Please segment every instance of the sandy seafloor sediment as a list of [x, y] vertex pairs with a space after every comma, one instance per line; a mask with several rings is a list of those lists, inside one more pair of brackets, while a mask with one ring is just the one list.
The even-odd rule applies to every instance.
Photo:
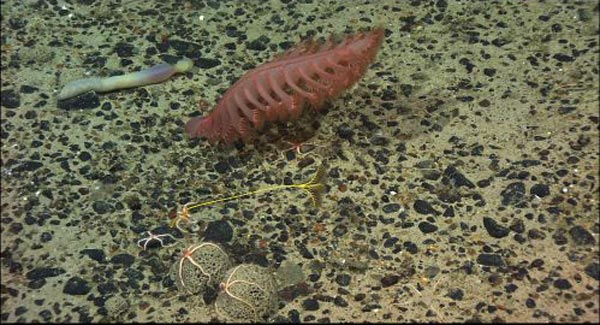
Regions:
[[[2, 1], [1, 191], [1, 322], [64, 322], [137, 321], [199, 322], [221, 320], [214, 311], [215, 291], [193, 296], [177, 289], [171, 268], [180, 261], [184, 247], [209, 239], [220, 244], [234, 265], [245, 262], [266, 266], [282, 280], [275, 320], [298, 322], [518, 321], [537, 322], [591, 322], [599, 320], [598, 195], [598, 4], [594, 1], [260, 1]], [[205, 113], [238, 76], [306, 37], [322, 38], [374, 27], [385, 26], [386, 37], [378, 57], [361, 81], [320, 113], [309, 112], [297, 122], [269, 127], [256, 145], [218, 147], [183, 135], [183, 126], [191, 114]], [[90, 93], [58, 104], [56, 92], [68, 81], [89, 76], [105, 76], [136, 71], [163, 62], [173, 63], [183, 55], [195, 60], [194, 70], [160, 84], [103, 94]], [[198, 202], [278, 184], [306, 182], [320, 164], [326, 166], [327, 184], [320, 209], [313, 208], [305, 194], [297, 190], [276, 192], [198, 209], [183, 234], [169, 228], [169, 211], [187, 202]], [[162, 249], [154, 241], [145, 252], [135, 244], [149, 230], [159, 233], [169, 231], [178, 239]], [[287, 141], [306, 141], [299, 155]], [[289, 279], [301, 270], [300, 280]]]

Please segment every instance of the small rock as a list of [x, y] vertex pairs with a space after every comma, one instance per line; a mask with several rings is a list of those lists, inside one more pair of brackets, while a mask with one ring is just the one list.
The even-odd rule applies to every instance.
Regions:
[[383, 206], [383, 211], [386, 213], [391, 213], [396, 212], [400, 210], [400, 205], [396, 203], [390, 203], [392, 204], [387, 204]]
[[526, 192], [525, 185], [523, 182], [515, 182], [508, 185], [501, 193], [502, 199], [501, 203], [506, 206], [507, 205], [515, 205], [524, 201], [524, 196]]
[[417, 213], [424, 214], [424, 215], [429, 214], [437, 215], [440, 213], [434, 209], [433, 208], [429, 202], [422, 200], [416, 200], [413, 205], [413, 207]]
[[131, 266], [134, 262], [136, 258], [132, 255], [127, 253], [123, 253], [113, 256], [111, 259], [111, 263], [116, 264], [121, 264], [127, 267]]
[[340, 307], [347, 307], [348, 305], [347, 301], [341, 296], [339, 295], [334, 298], [334, 304]]
[[455, 289], [451, 289], [448, 293], [447, 296], [456, 301], [457, 300], [459, 301], [463, 299], [464, 295], [464, 293], [462, 289], [458, 288], [453, 288]]
[[210, 241], [220, 243], [226, 243], [230, 241], [233, 237], [233, 229], [228, 222], [223, 220], [215, 221], [209, 223], [205, 232], [205, 241]]
[[47, 277], [53, 277], [65, 273], [65, 269], [59, 268], [39, 267], [39, 268], [32, 269], [32, 270], [26, 273], [26, 278], [29, 280], [34, 280], [43, 279]]
[[496, 254], [492, 254], [482, 253], [477, 258], [477, 263], [478, 263], [485, 266], [493, 266], [500, 267], [505, 266], [503, 259], [500, 255]]
[[564, 279], [558, 279], [553, 282], [554, 287], [555, 287], [562, 290], [570, 289], [572, 286], [568, 280]]
[[435, 225], [425, 221], [420, 223], [419, 223], [418, 227], [424, 234], [429, 233], [437, 231], [438, 227]]
[[20, 105], [20, 97], [18, 93], [13, 89], [8, 89], [4, 90], [4, 88], [0, 96], [0, 102], [2, 107], [13, 109], [14, 108], [18, 108]]
[[385, 275], [381, 280], [382, 287], [388, 287], [394, 285], [398, 283], [400, 278], [398, 275]]
[[536, 184], [532, 186], [530, 190], [530, 194], [535, 195], [541, 198], [546, 196], [550, 194], [549, 186], [545, 184]]
[[267, 49], [267, 45], [269, 44], [270, 40], [267, 36], [263, 35], [258, 38], [250, 42], [247, 46], [247, 48], [251, 50], [262, 51], [266, 49]]
[[101, 249], [84, 249], [80, 251], [81, 254], [86, 255], [92, 259], [100, 263], [104, 263], [106, 258], [105, 254], [104, 253]]
[[315, 299], [310, 298], [303, 301], [302, 305], [305, 310], [311, 311], [315, 311], [319, 309], [319, 302]]
[[63, 293], [65, 294], [74, 295], [84, 295], [90, 292], [90, 287], [85, 279], [75, 276], [68, 280], [63, 289]]
[[97, 213], [99, 214], [103, 214], [111, 212], [113, 210], [111, 205], [104, 201], [95, 201], [92, 205], [93, 210]]
[[593, 262], [586, 266], [584, 270], [587, 275], [598, 281], [600, 281], [600, 264], [596, 262]]
[[495, 238], [500, 238], [504, 237], [508, 235], [510, 231], [510, 229], [499, 224], [493, 219], [489, 217], [484, 217], [483, 222], [486, 229], [489, 235]]
[[197, 61], [197, 66], [203, 69], [209, 69], [220, 65], [221, 63], [222, 62], [218, 59], [200, 58]]
[[579, 225], [572, 227], [569, 231], [569, 233], [574, 242], [578, 245], [593, 245], [595, 244], [595, 240], [591, 233], [583, 227]]
[[448, 166], [444, 171], [444, 177], [448, 179], [443, 179], [443, 184], [449, 184], [455, 187], [461, 187], [463, 186], [471, 189], [475, 188], [475, 184], [471, 181], [453, 166]]
[[341, 286], [345, 286], [349, 285], [351, 280], [351, 276], [347, 274], [339, 274], [338, 276], [337, 274], [335, 281]]

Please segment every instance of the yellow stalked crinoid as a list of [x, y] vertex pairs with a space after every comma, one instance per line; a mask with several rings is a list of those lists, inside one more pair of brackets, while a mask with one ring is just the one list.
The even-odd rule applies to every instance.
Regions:
[[321, 194], [325, 188], [324, 180], [325, 176], [325, 168], [321, 165], [308, 182], [299, 184], [279, 185], [275, 185], [244, 193], [198, 203], [188, 203], [179, 209], [170, 224], [171, 227], [176, 227], [183, 232], [179, 225], [181, 221], [189, 222], [192, 211], [201, 207], [212, 205], [254, 195], [286, 189], [299, 189], [308, 194], [314, 207], [320, 206], [321, 200]]

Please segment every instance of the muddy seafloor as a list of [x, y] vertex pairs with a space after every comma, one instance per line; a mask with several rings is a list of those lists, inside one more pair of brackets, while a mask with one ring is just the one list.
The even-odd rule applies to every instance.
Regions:
[[[599, 234], [598, 207], [598, 4], [594, 1], [565, 2], [343, 1], [177, 1], [173, 2], [7, 1], [2, 3], [2, 104], [1, 321], [6, 322], [200, 322], [229, 320], [214, 309], [218, 294], [239, 295], [228, 301], [248, 307], [242, 286], [256, 283], [219, 280], [204, 291], [191, 294], [186, 290], [203, 277], [185, 256], [185, 249], [206, 242], [218, 243], [233, 265], [248, 263], [262, 266], [279, 281], [270, 320], [300, 322], [470, 322], [598, 322]], [[308, 37], [321, 38], [378, 27], [385, 27], [385, 39], [377, 58], [360, 82], [317, 113], [309, 111], [297, 122], [269, 126], [254, 145], [218, 146], [184, 136], [183, 125], [194, 114], [205, 114], [224, 91], [245, 72]], [[66, 82], [90, 76], [108, 76], [141, 70], [162, 62], [174, 63], [183, 56], [194, 59], [195, 68], [159, 84], [101, 94], [90, 92], [69, 100], [57, 101], [56, 94]], [[324, 167], [327, 185], [317, 209], [302, 188], [284, 189], [192, 210], [191, 223], [181, 222], [182, 231], [169, 227], [174, 211], [185, 203], [207, 201], [277, 185], [307, 182], [320, 165]], [[143, 245], [148, 232], [171, 235]], [[249, 321], [260, 312], [253, 307], [241, 317]], [[183, 288], [179, 276], [187, 277]]]

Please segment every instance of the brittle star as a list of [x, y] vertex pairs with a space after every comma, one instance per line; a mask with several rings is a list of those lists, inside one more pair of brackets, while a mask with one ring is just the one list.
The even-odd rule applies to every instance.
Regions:
[[[149, 237], [145, 237], [137, 241], [137, 245], [144, 250], [146, 250], [149, 243], [154, 240], [158, 241], [160, 243], [161, 247], [169, 247], [175, 245], [177, 240], [175, 237], [168, 233], [162, 234], [154, 234], [150, 231], [146, 231]], [[167, 237], [171, 238], [171, 239], [176, 242], [169, 244], [165, 245], [162, 238], [160, 237]], [[144, 242], [143, 246], [142, 247], [141, 243]]]
[[[230, 287], [237, 283], [246, 284], [246, 285], [255, 286], [264, 293], [267, 291], [257, 284], [257, 283], [244, 280], [237, 280], [231, 281], [231, 279], [238, 269], [245, 265], [238, 265], [229, 275], [225, 283], [221, 282], [219, 284], [219, 290], [223, 291], [226, 294], [233, 299], [238, 301], [250, 307], [254, 314], [256, 320], [259, 320], [259, 315], [258, 315], [255, 307], [249, 302], [241, 298], [236, 296], [229, 291]], [[218, 310], [217, 301], [215, 301], [215, 309]]]
[[193, 259], [192, 254], [197, 250], [205, 246], [211, 246], [217, 248], [222, 254], [226, 255], [226, 253], [217, 245], [207, 242], [195, 246], [191, 245], [183, 251], [183, 255], [180, 260], [178, 264], [178, 276], [182, 287], [186, 289], [190, 294], [195, 294], [185, 285], [183, 277], [183, 264], [186, 259], [190, 261], [190, 263], [199, 269], [202, 274], [208, 278], [206, 283], [210, 284], [212, 279], [211, 274], [207, 273], [201, 265]]
[[190, 212], [188, 208], [189, 205], [192, 205], [192, 203], [188, 201], [181, 209], [176, 212], [176, 214], [171, 222], [171, 227], [175, 227], [181, 231], [183, 234], [183, 229], [178, 224], [182, 221], [189, 222], [187, 223], [191, 222], [190, 217]]

